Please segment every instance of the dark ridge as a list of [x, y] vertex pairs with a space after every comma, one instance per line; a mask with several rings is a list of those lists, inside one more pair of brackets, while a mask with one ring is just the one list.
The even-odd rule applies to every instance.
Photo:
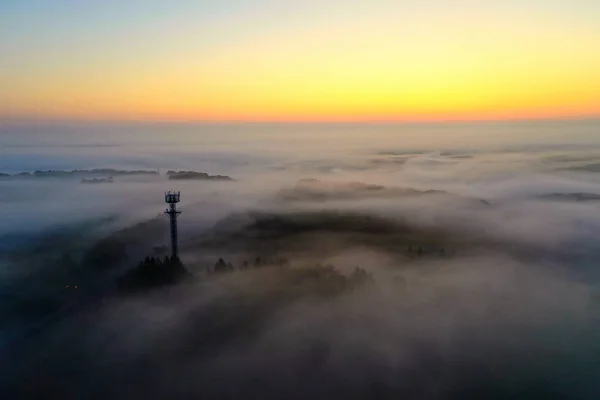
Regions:
[[470, 159], [474, 157], [472, 154], [451, 154], [453, 155], [449, 155], [445, 156], [448, 158], [455, 159]]
[[595, 154], [593, 155], [565, 154], [555, 155], [543, 157], [541, 159], [542, 162], [551, 163], [578, 163], [576, 162], [582, 163], [587, 162], [593, 164], [598, 161], [599, 157]]
[[427, 152], [420, 150], [416, 150], [414, 151], [381, 151], [376, 153], [376, 155], [385, 156], [412, 156], [425, 154]]
[[210, 175], [206, 173], [193, 171], [181, 171], [177, 172], [171, 170], [166, 173], [170, 180], [203, 180], [226, 181], [231, 181], [233, 180], [230, 176], [216, 175]]
[[159, 258], [151, 258], [147, 257], [144, 261], [140, 262], [136, 268], [117, 279], [118, 287], [125, 292], [134, 292], [156, 288], [163, 286], [176, 284], [191, 278], [191, 275], [186, 269], [178, 257], [172, 258], [166, 257], [162, 260]]
[[236, 266], [231, 262], [225, 262], [224, 258], [220, 258], [215, 264], [213, 269], [207, 272], [218, 273], [232, 272], [238, 270], [245, 270], [251, 268], [276, 267], [281, 268], [288, 267], [290, 264], [287, 258], [270, 259], [268, 258], [264, 259], [260, 257], [256, 257], [253, 261], [249, 262], [248, 259]]
[[128, 170], [106, 169], [94, 169], [90, 170], [82, 170], [62, 171], [58, 170], [56, 171], [51, 170], [45, 171], [36, 171], [32, 174], [37, 177], [58, 177], [65, 176], [98, 175], [118, 176], [137, 175], [150, 175], [155, 176], [159, 175], [158, 171], [150, 170]]
[[566, 201], [575, 201], [579, 202], [594, 201], [600, 201], [600, 194], [580, 192], [574, 193], [557, 193], [545, 194], [538, 197], [541, 199], [549, 200]]
[[403, 165], [408, 161], [410, 157], [408, 156], [395, 156], [392, 158], [383, 158], [375, 159], [368, 161], [372, 164], [376, 164], [377, 165], [381, 164], [386, 165], [392, 164]]
[[359, 182], [349, 182], [345, 183], [321, 181], [317, 179], [300, 179], [294, 187], [280, 190], [277, 195], [279, 199], [290, 202], [295, 201], [305, 201], [320, 202], [330, 200], [348, 200], [374, 198], [380, 198], [384, 199], [431, 195], [440, 195], [472, 201], [477, 199], [479, 204], [490, 205], [487, 201], [480, 199], [465, 198], [444, 191], [436, 190], [419, 190], [411, 188], [387, 187], [382, 185], [370, 184]]
[[412, 245], [416, 249], [420, 247], [423, 255], [438, 254], [443, 248], [449, 254], [454, 254], [457, 249], [473, 249], [486, 244], [485, 240], [467, 232], [457, 235], [451, 230], [432, 227], [417, 226], [401, 219], [391, 219], [365, 214], [322, 211], [278, 214], [274, 213], [254, 212], [234, 214], [222, 220], [210, 231], [186, 243], [186, 249], [201, 248], [240, 254], [267, 254], [271, 256], [305, 253], [309, 252], [319, 257], [326, 256], [357, 246], [377, 248], [392, 254], [407, 255], [407, 249]]
[[81, 183], [88, 184], [108, 183], [112, 183], [114, 182], [112, 177], [107, 177], [109, 178], [92, 178], [90, 179], [86, 178], [82, 179]]
[[567, 168], [565, 169], [572, 171], [579, 171], [592, 172], [596, 173], [600, 172], [600, 163], [591, 163], [586, 165], [580, 166], [575, 166]]
[[[14, 174], [0, 173], [0, 178], [57, 178], [78, 177], [83, 178], [81, 183], [102, 183], [111, 182], [113, 176], [160, 176], [159, 170], [128, 170], [106, 169], [92, 169], [90, 170], [47, 170], [45, 171], [37, 170], [32, 173], [28, 172], [22, 172]], [[231, 177], [224, 175], [210, 175], [206, 173], [193, 171], [173, 171], [171, 170], [167, 172], [168, 178], [174, 180], [201, 180], [224, 181], [234, 181]]]
[[107, 176], [132, 176], [136, 175], [155, 176], [159, 175], [159, 171], [149, 170], [128, 170], [106, 169], [92, 169], [90, 170], [72, 170], [68, 171], [64, 170], [47, 170], [45, 171], [37, 170], [32, 173], [27, 172], [23, 172], [11, 175], [7, 174], [0, 174], [1, 177], [34, 177], [38, 178], [75, 177], [91, 177], [100, 175], [104, 177]]

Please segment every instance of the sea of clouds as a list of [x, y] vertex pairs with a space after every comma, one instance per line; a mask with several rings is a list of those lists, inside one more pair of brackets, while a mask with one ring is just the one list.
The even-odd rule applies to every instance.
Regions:
[[[2, 385], [10, 394], [26, 396], [149, 398], [334, 398], [596, 398], [600, 394], [599, 329], [600, 200], [578, 194], [600, 195], [598, 123], [520, 126], [382, 127], [224, 126], [95, 126], [82, 133], [81, 126], [3, 127], [1, 173], [56, 169], [112, 168], [162, 170], [158, 177], [116, 177], [113, 184], [84, 185], [72, 178], [1, 178], [0, 263], [4, 321], [0, 333], [4, 363]], [[98, 240], [143, 221], [160, 221], [131, 246], [131, 267], [154, 246], [168, 243], [162, 192], [173, 189], [182, 191], [180, 230], [183, 261], [197, 277], [192, 283], [125, 298], [100, 290], [99, 298], [76, 305], [63, 292], [65, 273], [54, 260], [69, 252], [78, 264], [83, 253]], [[292, 269], [310, 268], [317, 263], [331, 264], [345, 277], [358, 265], [373, 275], [375, 283], [331, 297], [311, 297], [312, 285], [278, 270], [254, 269], [211, 278], [205, 271], [220, 257], [239, 263], [255, 257], [289, 257]], [[354, 197], [339, 196], [335, 188], [351, 182], [442, 193], [438, 195], [386, 196], [377, 191]], [[405, 251], [411, 239], [403, 239], [407, 229], [421, 237], [440, 236], [448, 256], [408, 257]], [[294, 191], [299, 179], [318, 179], [329, 195], [318, 199], [282, 200], [281, 191]], [[235, 182], [169, 181], [164, 174], [168, 169], [197, 171], [231, 176]], [[91, 270], [81, 282], [94, 281], [98, 287], [108, 286], [127, 265], [100, 272]], [[37, 307], [23, 303], [23, 298], [59, 304], [34, 318], [18, 318]], [[367, 226], [330, 225], [329, 214], [339, 220], [357, 215], [369, 217]], [[564, 140], [567, 132], [575, 132], [572, 144]]]

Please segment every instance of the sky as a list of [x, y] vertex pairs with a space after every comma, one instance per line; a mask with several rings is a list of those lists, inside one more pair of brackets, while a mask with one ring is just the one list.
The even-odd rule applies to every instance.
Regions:
[[307, 0], [303, 1], [275, 0], [164, 1], [154, 0], [1, 0], [0, 5], [0, 118], [110, 120], [225, 121], [409, 121], [527, 119], [600, 116], [600, 2], [596, 0], [513, 0], [493, 1], [457, 0]]

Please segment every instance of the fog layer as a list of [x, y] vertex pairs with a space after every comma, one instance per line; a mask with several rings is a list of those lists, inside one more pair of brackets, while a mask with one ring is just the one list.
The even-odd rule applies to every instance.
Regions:
[[[152, 176], [115, 176], [113, 181], [89, 186], [70, 176], [21, 180], [1, 176], [0, 260], [2, 307], [0, 334], [3, 364], [0, 391], [13, 396], [76, 398], [355, 398], [596, 398], [600, 395], [599, 294], [600, 181], [597, 122], [518, 125], [380, 126], [101, 126], [4, 127], [0, 137], [8, 155], [0, 161], [0, 172], [13, 174], [38, 170], [111, 168], [160, 171]], [[162, 258], [168, 253], [169, 235], [163, 195], [166, 190], [181, 190], [180, 258], [191, 277], [179, 283], [124, 294], [116, 283], [146, 257]], [[169, 169], [230, 176], [234, 181], [170, 180], [165, 174]], [[566, 132], [575, 132], [574, 144], [560, 143]], [[481, 140], [502, 132], [506, 140]]]

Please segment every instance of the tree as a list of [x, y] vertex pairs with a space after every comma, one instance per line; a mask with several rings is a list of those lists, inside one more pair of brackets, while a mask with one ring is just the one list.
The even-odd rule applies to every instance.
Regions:
[[177, 283], [191, 276], [178, 258], [171, 258], [165, 257], [164, 261], [153, 257], [146, 257], [136, 268], [128, 272], [117, 280], [119, 287], [124, 290], [131, 291], [139, 290]]
[[224, 258], [219, 258], [219, 259], [216, 263], [214, 269], [215, 272], [225, 272], [227, 269], [227, 265], [223, 259]]

